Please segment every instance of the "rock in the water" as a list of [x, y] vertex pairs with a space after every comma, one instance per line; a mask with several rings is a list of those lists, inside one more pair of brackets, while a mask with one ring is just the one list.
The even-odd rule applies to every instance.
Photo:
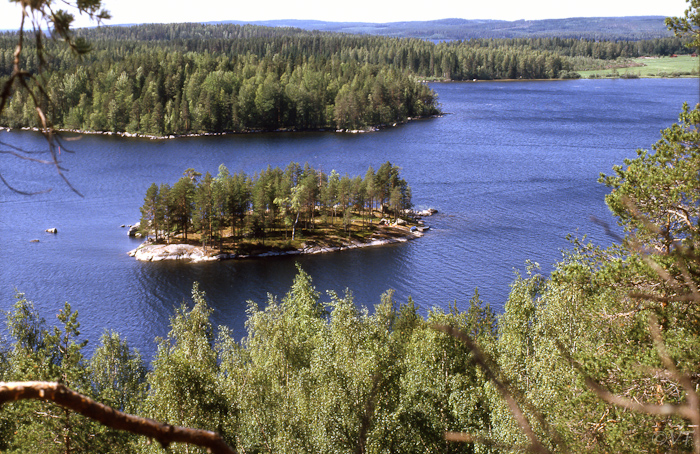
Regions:
[[50, 229], [46, 229], [45, 232], [55, 234], [57, 234], [57, 228], [48, 228]]
[[438, 210], [434, 208], [430, 208], [423, 210], [415, 211], [412, 213], [416, 216], [422, 217], [431, 216], [439, 212], [438, 211]]
[[140, 223], [136, 223], [130, 227], [127, 233], [129, 237], [136, 237], [137, 234], [140, 227]]

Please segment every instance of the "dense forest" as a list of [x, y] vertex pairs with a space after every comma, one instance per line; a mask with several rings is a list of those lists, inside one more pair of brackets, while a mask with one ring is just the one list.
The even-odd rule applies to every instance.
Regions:
[[[164, 135], [231, 132], [284, 129], [362, 129], [398, 123], [440, 113], [436, 95], [421, 80], [551, 79], [577, 77], [576, 69], [603, 67], [607, 61], [644, 55], [666, 55], [683, 50], [684, 42], [677, 38], [616, 42], [553, 38], [455, 41], [437, 44], [422, 40], [336, 34], [245, 25], [154, 24], [129, 27], [105, 27], [80, 31], [79, 37], [90, 40], [92, 51], [77, 59], [69, 49], [49, 41], [43, 54], [45, 64], [38, 56], [35, 43], [25, 43], [22, 65], [31, 74], [45, 68], [40, 80], [44, 89], [37, 94], [55, 128]], [[16, 92], [0, 117], [0, 124], [13, 128], [39, 125], [26, 93]], [[12, 74], [16, 35], [8, 32], [0, 37], [0, 83]]]
[[[550, 276], [541, 275], [534, 264], [513, 282], [503, 315], [497, 316], [475, 294], [466, 310], [434, 308], [422, 315], [412, 301], [396, 302], [389, 291], [370, 311], [349, 292], [319, 294], [302, 268], [286, 296], [249, 303], [246, 337], [236, 340], [226, 327], [213, 327], [205, 293], [195, 285], [191, 302], [176, 309], [167, 338], [159, 339], [159, 349], [150, 365], [115, 332], [105, 332], [91, 356], [86, 356], [77, 313], [66, 304], [52, 328], [22, 294], [6, 315], [8, 337], [0, 349], [0, 380], [56, 380], [113, 407], [174, 424], [217, 431], [238, 452], [505, 452], [693, 452], [693, 422], [700, 414], [691, 404], [697, 392], [700, 331], [698, 254], [700, 108], [683, 110], [680, 123], [665, 130], [653, 153], [643, 151], [600, 180], [614, 190], [606, 200], [626, 232], [612, 247], [602, 248], [576, 239]], [[141, 437], [108, 429], [50, 402], [24, 401], [5, 405], [0, 413], [0, 449], [4, 452], [162, 452], [160, 447]], [[169, 452], [205, 452], [175, 443]], [[466, 343], [450, 334], [453, 329], [471, 341]]]
[[144, 236], [153, 232], [156, 240], [170, 241], [177, 233], [187, 242], [189, 233], [196, 232], [200, 242], [223, 248], [224, 237], [237, 241], [243, 237], [264, 239], [276, 230], [279, 236], [283, 231], [285, 240], [294, 241], [297, 229], [315, 229], [318, 225], [333, 226], [337, 223], [347, 233], [354, 217], [358, 217], [363, 227], [371, 225], [376, 211], [396, 219], [411, 208], [411, 188], [400, 176], [400, 169], [389, 162], [382, 164], [376, 172], [370, 165], [365, 175], [351, 178], [345, 173], [342, 177], [334, 170], [327, 174], [310, 166], [292, 162], [285, 169], [269, 168], [250, 176], [241, 171], [233, 174], [222, 164], [215, 177], [208, 172], [203, 175], [193, 169], [187, 169], [184, 174], [173, 186], [153, 183], [146, 192], [140, 223]]

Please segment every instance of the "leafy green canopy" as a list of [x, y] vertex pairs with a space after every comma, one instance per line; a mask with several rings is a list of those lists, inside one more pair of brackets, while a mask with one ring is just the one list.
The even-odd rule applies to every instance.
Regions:
[[[5, 313], [7, 326], [12, 342], [3, 342], [1, 351], [4, 360], [0, 369], [0, 381], [55, 381], [122, 411], [135, 412], [145, 394], [145, 366], [138, 352], [129, 349], [126, 343], [115, 333], [104, 333], [89, 362], [82, 353], [87, 341], [80, 341], [80, 324], [77, 319], [78, 313], [67, 303], [57, 315], [59, 325], [49, 328], [34, 308], [33, 304], [19, 294], [12, 311]], [[23, 401], [2, 407], [0, 414], [0, 451], [11, 453], [38, 452], [54, 453], [77, 452], [133, 452], [134, 437], [127, 433], [113, 431], [51, 403], [31, 401]]]
[[[664, 405], [681, 407], [694, 401], [700, 381], [700, 301], [697, 290], [700, 280], [700, 258], [697, 253], [700, 222], [700, 134], [700, 105], [691, 110], [685, 105], [678, 123], [663, 131], [661, 140], [653, 146], [653, 154], [641, 149], [636, 157], [615, 168], [615, 175], [600, 177], [613, 190], [605, 199], [627, 234], [619, 243], [605, 249], [576, 240], [549, 278], [537, 274], [534, 268], [529, 276], [516, 281], [499, 324], [499, 364], [520, 392], [531, 416], [539, 415], [562, 436], [569, 450], [603, 452], [689, 452], [700, 447], [693, 439], [695, 422], [683, 412], [658, 410]], [[526, 443], [522, 434], [501, 403], [492, 415], [500, 442], [510, 445]], [[539, 433], [552, 449], [558, 448], [551, 431], [540, 425]], [[599, 390], [608, 390], [616, 399], [614, 403]]]
[[[486, 435], [491, 424], [485, 377], [470, 364], [469, 353], [460, 342], [430, 327], [435, 324], [448, 324], [472, 333], [486, 345], [495, 345], [495, 314], [474, 295], [469, 311], [433, 309], [423, 319], [411, 300], [399, 306], [388, 291], [371, 314], [366, 308], [358, 308], [349, 291], [342, 296], [330, 291], [325, 301], [314, 287], [310, 276], [300, 268], [289, 292], [279, 301], [271, 295], [263, 308], [251, 302], [248, 309], [247, 336], [237, 343], [226, 327], [213, 328], [211, 321], [212, 308], [195, 284], [191, 304], [184, 304], [175, 311], [168, 336], [159, 340], [158, 352], [147, 374], [140, 356], [114, 333], [106, 334], [89, 362], [83, 358], [76, 313], [67, 306], [59, 315], [63, 328], [47, 329], [30, 302], [21, 298], [7, 317], [11, 339], [2, 351], [6, 361], [0, 380], [59, 380], [88, 395], [118, 408], [173, 424], [218, 431], [230, 445], [242, 452], [272, 451], [277, 452], [412, 452], [418, 451], [471, 452], [471, 448], [446, 442], [442, 433], [470, 428]], [[115, 433], [51, 404], [27, 402], [5, 405], [0, 412], [0, 436], [3, 452], [67, 452], [162, 452], [160, 447], [126, 434]], [[173, 445], [170, 452], [201, 452], [191, 447]]]

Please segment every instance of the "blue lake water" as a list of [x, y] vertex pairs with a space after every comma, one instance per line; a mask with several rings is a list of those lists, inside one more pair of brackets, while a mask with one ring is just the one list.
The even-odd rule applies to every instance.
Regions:
[[[268, 293], [281, 296], [290, 288], [297, 261], [313, 278], [318, 291], [351, 289], [358, 304], [372, 307], [386, 289], [394, 289], [396, 299], [402, 303], [411, 295], [422, 311], [453, 302], [464, 309], [477, 286], [483, 300], [499, 311], [507, 297], [515, 270], [523, 270], [526, 259], [538, 262], [547, 273], [560, 258], [567, 234], [586, 235], [599, 244], [610, 242], [591, 215], [614, 223], [603, 202], [607, 189], [596, 182], [599, 172], [611, 173], [612, 166], [636, 155], [636, 148], [648, 148], [661, 137], [659, 131], [676, 121], [683, 102], [695, 103], [700, 100], [697, 79], [649, 79], [534, 82], [432, 84], [447, 115], [369, 134], [305, 133], [256, 134], [164, 140], [129, 139], [105, 136], [86, 136], [68, 143], [75, 153], [60, 152], [68, 179], [84, 196], [75, 195], [59, 178], [54, 170], [3, 155], [0, 159], [2, 176], [18, 188], [28, 190], [53, 189], [48, 193], [27, 197], [0, 187], [0, 309], [10, 309], [17, 290], [26, 293], [50, 324], [66, 300], [79, 311], [83, 334], [94, 345], [105, 328], [118, 331], [149, 357], [155, 352], [155, 336], [165, 336], [174, 307], [189, 299], [193, 282], [198, 281], [214, 310], [214, 323], [230, 326], [238, 336], [244, 335], [245, 310], [249, 299], [264, 304]], [[402, 176], [410, 183], [417, 208], [436, 207], [440, 213], [426, 221], [433, 228], [425, 237], [404, 244], [312, 256], [298, 256], [198, 264], [137, 262], [125, 254], [140, 243], [127, 237], [120, 225], [137, 222], [145, 191], [152, 182], [175, 182], [187, 167], [214, 173], [222, 162], [231, 170], [253, 173], [269, 165], [283, 167], [291, 161], [308, 162], [318, 169], [363, 176], [370, 164], [376, 169], [387, 160], [402, 168]], [[0, 140], [30, 149], [41, 149], [42, 139], [31, 132], [0, 132]], [[43, 233], [49, 226], [58, 228], [58, 235]]]

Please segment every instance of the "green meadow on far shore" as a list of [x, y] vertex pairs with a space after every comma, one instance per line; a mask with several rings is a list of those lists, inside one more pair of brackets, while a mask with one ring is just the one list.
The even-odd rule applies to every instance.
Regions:
[[689, 55], [679, 55], [676, 57], [643, 57], [621, 61], [617, 64], [611, 62], [611, 67], [606, 69], [601, 70], [577, 71], [583, 78], [612, 78], [616, 77], [627, 78], [633, 78], [640, 77], [644, 78], [661, 77], [686, 77], [697, 76], [699, 72], [700, 58]]

